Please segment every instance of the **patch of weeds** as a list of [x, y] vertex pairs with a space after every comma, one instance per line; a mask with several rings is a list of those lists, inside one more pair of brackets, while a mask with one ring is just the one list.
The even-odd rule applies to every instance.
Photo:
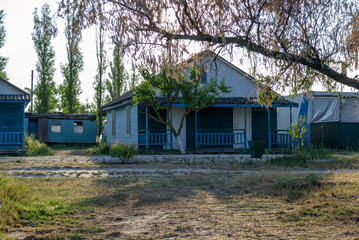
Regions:
[[91, 225], [93, 226], [89, 226], [84, 229], [84, 232], [92, 234], [102, 232], [106, 231], [105, 230], [105, 229], [99, 226]]
[[14, 162], [19, 163], [23, 163], [26, 162], [22, 159], [18, 159]]
[[278, 179], [276, 185], [280, 188], [291, 188], [293, 185], [293, 179], [287, 176], [283, 176], [282, 178]]
[[29, 135], [25, 135], [24, 144], [27, 156], [49, 156], [54, 155], [53, 151], [44, 143], [43, 143], [38, 140], [34, 138], [36, 137], [33, 134]]
[[316, 186], [320, 184], [320, 180], [318, 176], [319, 175], [317, 175], [313, 173], [309, 173], [306, 177], [306, 180], [308, 180], [311, 186]]
[[100, 143], [98, 144], [94, 147], [90, 149], [90, 154], [93, 155], [109, 155], [110, 151], [110, 146], [105, 143]]

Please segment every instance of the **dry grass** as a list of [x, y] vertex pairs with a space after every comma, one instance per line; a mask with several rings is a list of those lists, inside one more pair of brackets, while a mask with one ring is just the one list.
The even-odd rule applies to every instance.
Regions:
[[72, 211], [67, 213], [60, 213], [44, 222], [39, 222], [34, 219], [22, 220], [13, 225], [8, 236], [27, 237], [31, 236], [44, 239], [50, 235], [55, 239], [355, 239], [359, 233], [358, 215], [359, 209], [359, 177], [357, 173], [342, 173], [322, 177], [314, 175], [290, 175], [284, 174], [263, 174], [248, 176], [222, 174], [212, 175], [203, 174], [180, 176], [145, 177], [105, 178], [94, 177], [87, 179], [80, 178], [44, 179], [16, 179], [34, 195], [33, 201], [54, 201], [71, 207]]

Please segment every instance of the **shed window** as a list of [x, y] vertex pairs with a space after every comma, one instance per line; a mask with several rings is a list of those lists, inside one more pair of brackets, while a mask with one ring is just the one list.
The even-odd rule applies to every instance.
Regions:
[[59, 121], [52, 121], [51, 128], [51, 132], [58, 133], [62, 132], [61, 131], [61, 122]]
[[207, 71], [204, 66], [202, 67], [201, 68], [201, 82], [202, 84], [206, 84], [207, 82]]
[[111, 112], [112, 116], [112, 136], [115, 136], [116, 128], [116, 112], [114, 108]]
[[83, 131], [83, 122], [81, 121], [74, 121], [74, 133], [81, 133], [82, 135]]
[[126, 136], [129, 137], [130, 137], [131, 133], [131, 118], [130, 105], [126, 107]]

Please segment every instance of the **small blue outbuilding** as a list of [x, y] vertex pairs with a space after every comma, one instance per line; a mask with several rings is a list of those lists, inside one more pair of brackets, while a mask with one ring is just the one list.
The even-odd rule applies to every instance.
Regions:
[[25, 126], [27, 134], [33, 134], [38, 139], [44, 142], [49, 143], [96, 143], [96, 115], [92, 114], [75, 114], [53, 113], [25, 113]]
[[24, 116], [25, 108], [30, 100], [30, 96], [28, 93], [12, 84], [10, 82], [0, 78], [0, 153], [8, 153], [13, 152], [24, 151], [24, 123], [25, 125]]

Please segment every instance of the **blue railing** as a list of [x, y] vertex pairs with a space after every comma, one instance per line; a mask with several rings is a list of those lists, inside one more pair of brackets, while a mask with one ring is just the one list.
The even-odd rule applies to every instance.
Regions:
[[164, 146], [168, 147], [172, 145], [172, 139], [170, 131], [166, 131], [168, 132], [156, 133], [150, 132], [146, 134], [147, 133], [143, 133], [139, 134], [139, 140], [138, 138], [139, 145], [154, 146]]
[[198, 146], [205, 145], [217, 146], [230, 145], [242, 145], [245, 149], [246, 147], [246, 134], [244, 130], [238, 131], [235, 130], [235, 132], [218, 132], [214, 133], [204, 132], [198, 132], [197, 134], [197, 138]]
[[278, 130], [275, 132], [271, 132], [271, 147], [274, 148], [284, 148], [282, 147], [290, 148], [292, 145], [292, 138], [288, 132], [287, 130]]
[[8, 132], [0, 132], [0, 148], [8, 148], [6, 149], [15, 148], [22, 148], [23, 146], [23, 131], [10, 131]]

